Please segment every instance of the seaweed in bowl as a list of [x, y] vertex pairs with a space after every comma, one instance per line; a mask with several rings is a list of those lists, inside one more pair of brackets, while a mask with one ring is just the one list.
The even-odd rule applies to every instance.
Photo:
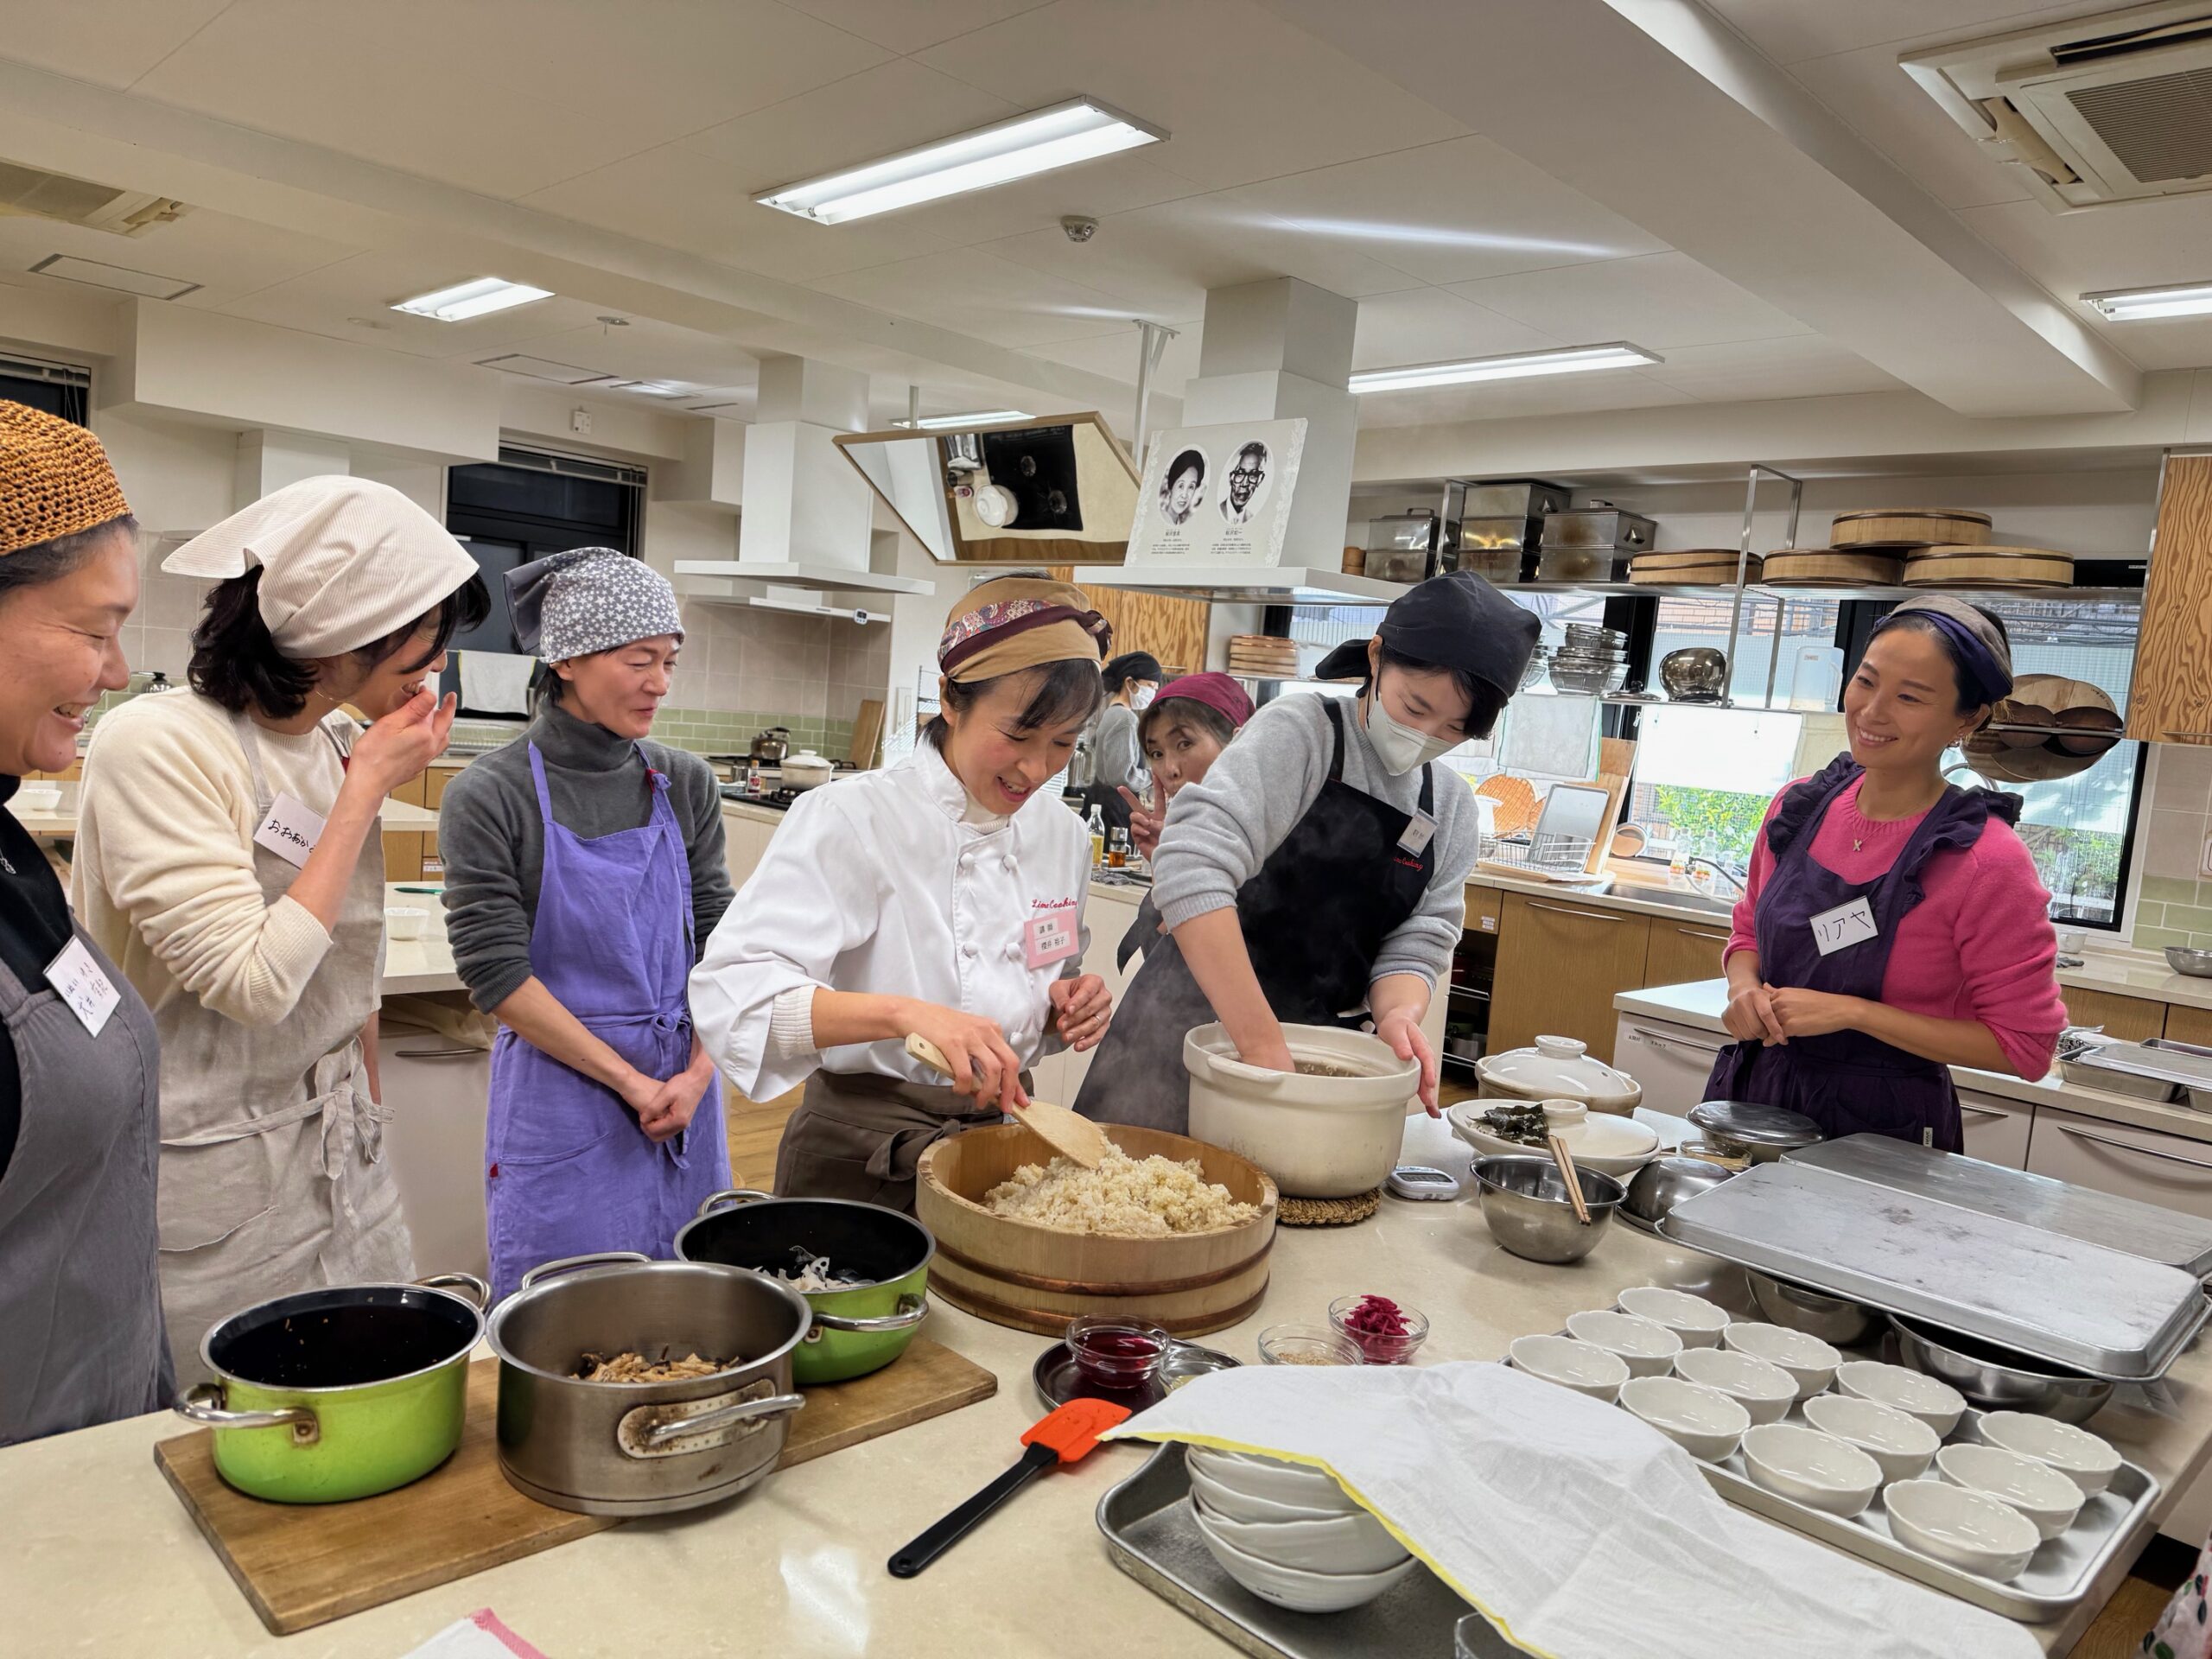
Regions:
[[1478, 1121], [1487, 1132], [1499, 1140], [1535, 1147], [1546, 1147], [1550, 1129], [1546, 1112], [1540, 1102], [1523, 1104], [1501, 1104], [1483, 1111]]

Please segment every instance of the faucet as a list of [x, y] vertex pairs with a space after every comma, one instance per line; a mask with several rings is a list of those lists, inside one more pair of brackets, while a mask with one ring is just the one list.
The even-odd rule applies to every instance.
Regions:
[[1741, 895], [1748, 890], [1744, 878], [1713, 859], [1700, 855], [1694, 855], [1684, 861], [1685, 873], [1700, 865], [1711, 869], [1718, 875], [1730, 883], [1737, 894]]

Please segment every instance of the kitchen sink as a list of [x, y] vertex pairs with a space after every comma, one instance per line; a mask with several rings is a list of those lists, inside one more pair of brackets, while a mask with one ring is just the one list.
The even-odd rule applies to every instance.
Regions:
[[1710, 895], [1687, 890], [1674, 890], [1632, 893], [1624, 890], [1621, 896], [1633, 896], [1675, 907], [1723, 916], [1732, 914], [1735, 900], [1734, 895]]

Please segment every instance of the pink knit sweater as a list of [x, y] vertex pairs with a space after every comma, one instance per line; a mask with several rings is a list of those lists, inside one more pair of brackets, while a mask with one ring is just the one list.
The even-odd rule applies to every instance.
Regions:
[[[1904, 1010], [1942, 1018], [1978, 1020], [1991, 1030], [2017, 1074], [2031, 1081], [2046, 1074], [2066, 1015], [2055, 976], [2056, 932], [2048, 917], [2049, 899], [2024, 846], [2010, 826], [1993, 817], [1972, 849], [1938, 850], [1923, 868], [1923, 899], [1901, 919], [1884, 976], [1881, 1001]], [[1811, 855], [1817, 864], [1853, 882], [1870, 882], [1890, 869], [1925, 815], [1880, 823], [1858, 811], [1859, 779], [1832, 804], [1812, 843]], [[1726, 955], [1757, 947], [1754, 907], [1777, 863], [1762, 825], [1749, 871], [1748, 891], [1735, 906]], [[1770, 822], [1783, 796], [1777, 794], [1766, 816]]]

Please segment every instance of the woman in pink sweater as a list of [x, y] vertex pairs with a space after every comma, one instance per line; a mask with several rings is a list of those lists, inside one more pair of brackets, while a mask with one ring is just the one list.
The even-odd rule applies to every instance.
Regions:
[[1806, 1113], [1831, 1136], [1872, 1131], [1960, 1151], [1961, 1116], [1947, 1066], [1961, 1065], [2037, 1078], [2047, 1071], [2065, 1015], [2054, 974], [2056, 943], [2047, 901], [2027, 850], [2012, 830], [2018, 797], [1948, 785], [1941, 773], [1943, 753], [1979, 727], [2012, 686], [2009, 639], [1994, 614], [1945, 595], [1902, 604], [1880, 623], [1844, 698], [1850, 753], [1782, 791], [1769, 810], [1725, 957], [1730, 997], [1723, 1023], [1737, 1041], [1720, 1053], [1707, 1086], [1707, 1096], [1761, 1102]]

